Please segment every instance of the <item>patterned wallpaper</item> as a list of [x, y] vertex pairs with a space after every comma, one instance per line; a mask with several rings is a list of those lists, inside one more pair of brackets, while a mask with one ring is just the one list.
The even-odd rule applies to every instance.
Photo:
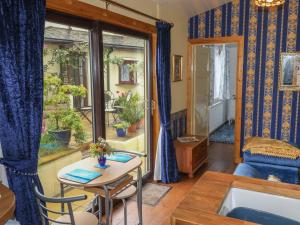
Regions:
[[300, 51], [300, 7], [299, 0], [286, 0], [285, 4], [276, 8], [270, 9], [257, 8], [254, 4], [254, 0], [234, 0], [234, 1], [196, 16], [189, 19], [189, 35], [190, 39], [238, 35], [243, 35], [245, 39], [243, 74], [243, 93], [241, 147], [244, 145], [244, 137], [253, 136], [262, 136], [285, 140], [300, 145], [300, 110], [299, 106], [300, 96], [300, 92], [292, 91], [279, 91], [278, 87], [280, 54], [282, 52], [291, 52]]

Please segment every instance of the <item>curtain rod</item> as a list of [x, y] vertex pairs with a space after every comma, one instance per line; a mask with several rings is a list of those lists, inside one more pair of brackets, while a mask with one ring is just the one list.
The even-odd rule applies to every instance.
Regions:
[[[164, 22], [165, 22], [169, 23], [168, 22], [152, 16], [142, 12], [134, 9], [127, 6], [111, 0], [100, 0], [106, 3], [106, 8], [107, 10], [109, 5], [114, 5], [118, 7], [132, 12], [140, 15], [152, 20]], [[173, 28], [174, 24], [172, 23], [170, 23]]]

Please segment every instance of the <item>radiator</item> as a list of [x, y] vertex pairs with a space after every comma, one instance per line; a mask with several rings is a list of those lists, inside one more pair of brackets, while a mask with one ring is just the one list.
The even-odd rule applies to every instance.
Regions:
[[227, 121], [227, 105], [226, 101], [221, 101], [217, 103], [216, 103], [211, 106], [209, 106], [209, 133], [211, 133], [221, 126], [222, 125]]

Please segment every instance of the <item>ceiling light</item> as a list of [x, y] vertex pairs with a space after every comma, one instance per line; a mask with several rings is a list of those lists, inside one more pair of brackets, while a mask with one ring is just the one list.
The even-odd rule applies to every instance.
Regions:
[[284, 4], [285, 0], [255, 0], [255, 4], [260, 7], [271, 7], [278, 6]]

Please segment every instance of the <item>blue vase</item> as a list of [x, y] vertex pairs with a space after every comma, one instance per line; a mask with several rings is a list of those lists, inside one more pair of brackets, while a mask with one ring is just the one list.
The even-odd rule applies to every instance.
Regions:
[[98, 162], [100, 167], [105, 167], [106, 165], [106, 157], [105, 156], [102, 156], [98, 157]]
[[116, 129], [117, 135], [118, 137], [122, 137], [126, 136], [126, 130], [124, 129]]

